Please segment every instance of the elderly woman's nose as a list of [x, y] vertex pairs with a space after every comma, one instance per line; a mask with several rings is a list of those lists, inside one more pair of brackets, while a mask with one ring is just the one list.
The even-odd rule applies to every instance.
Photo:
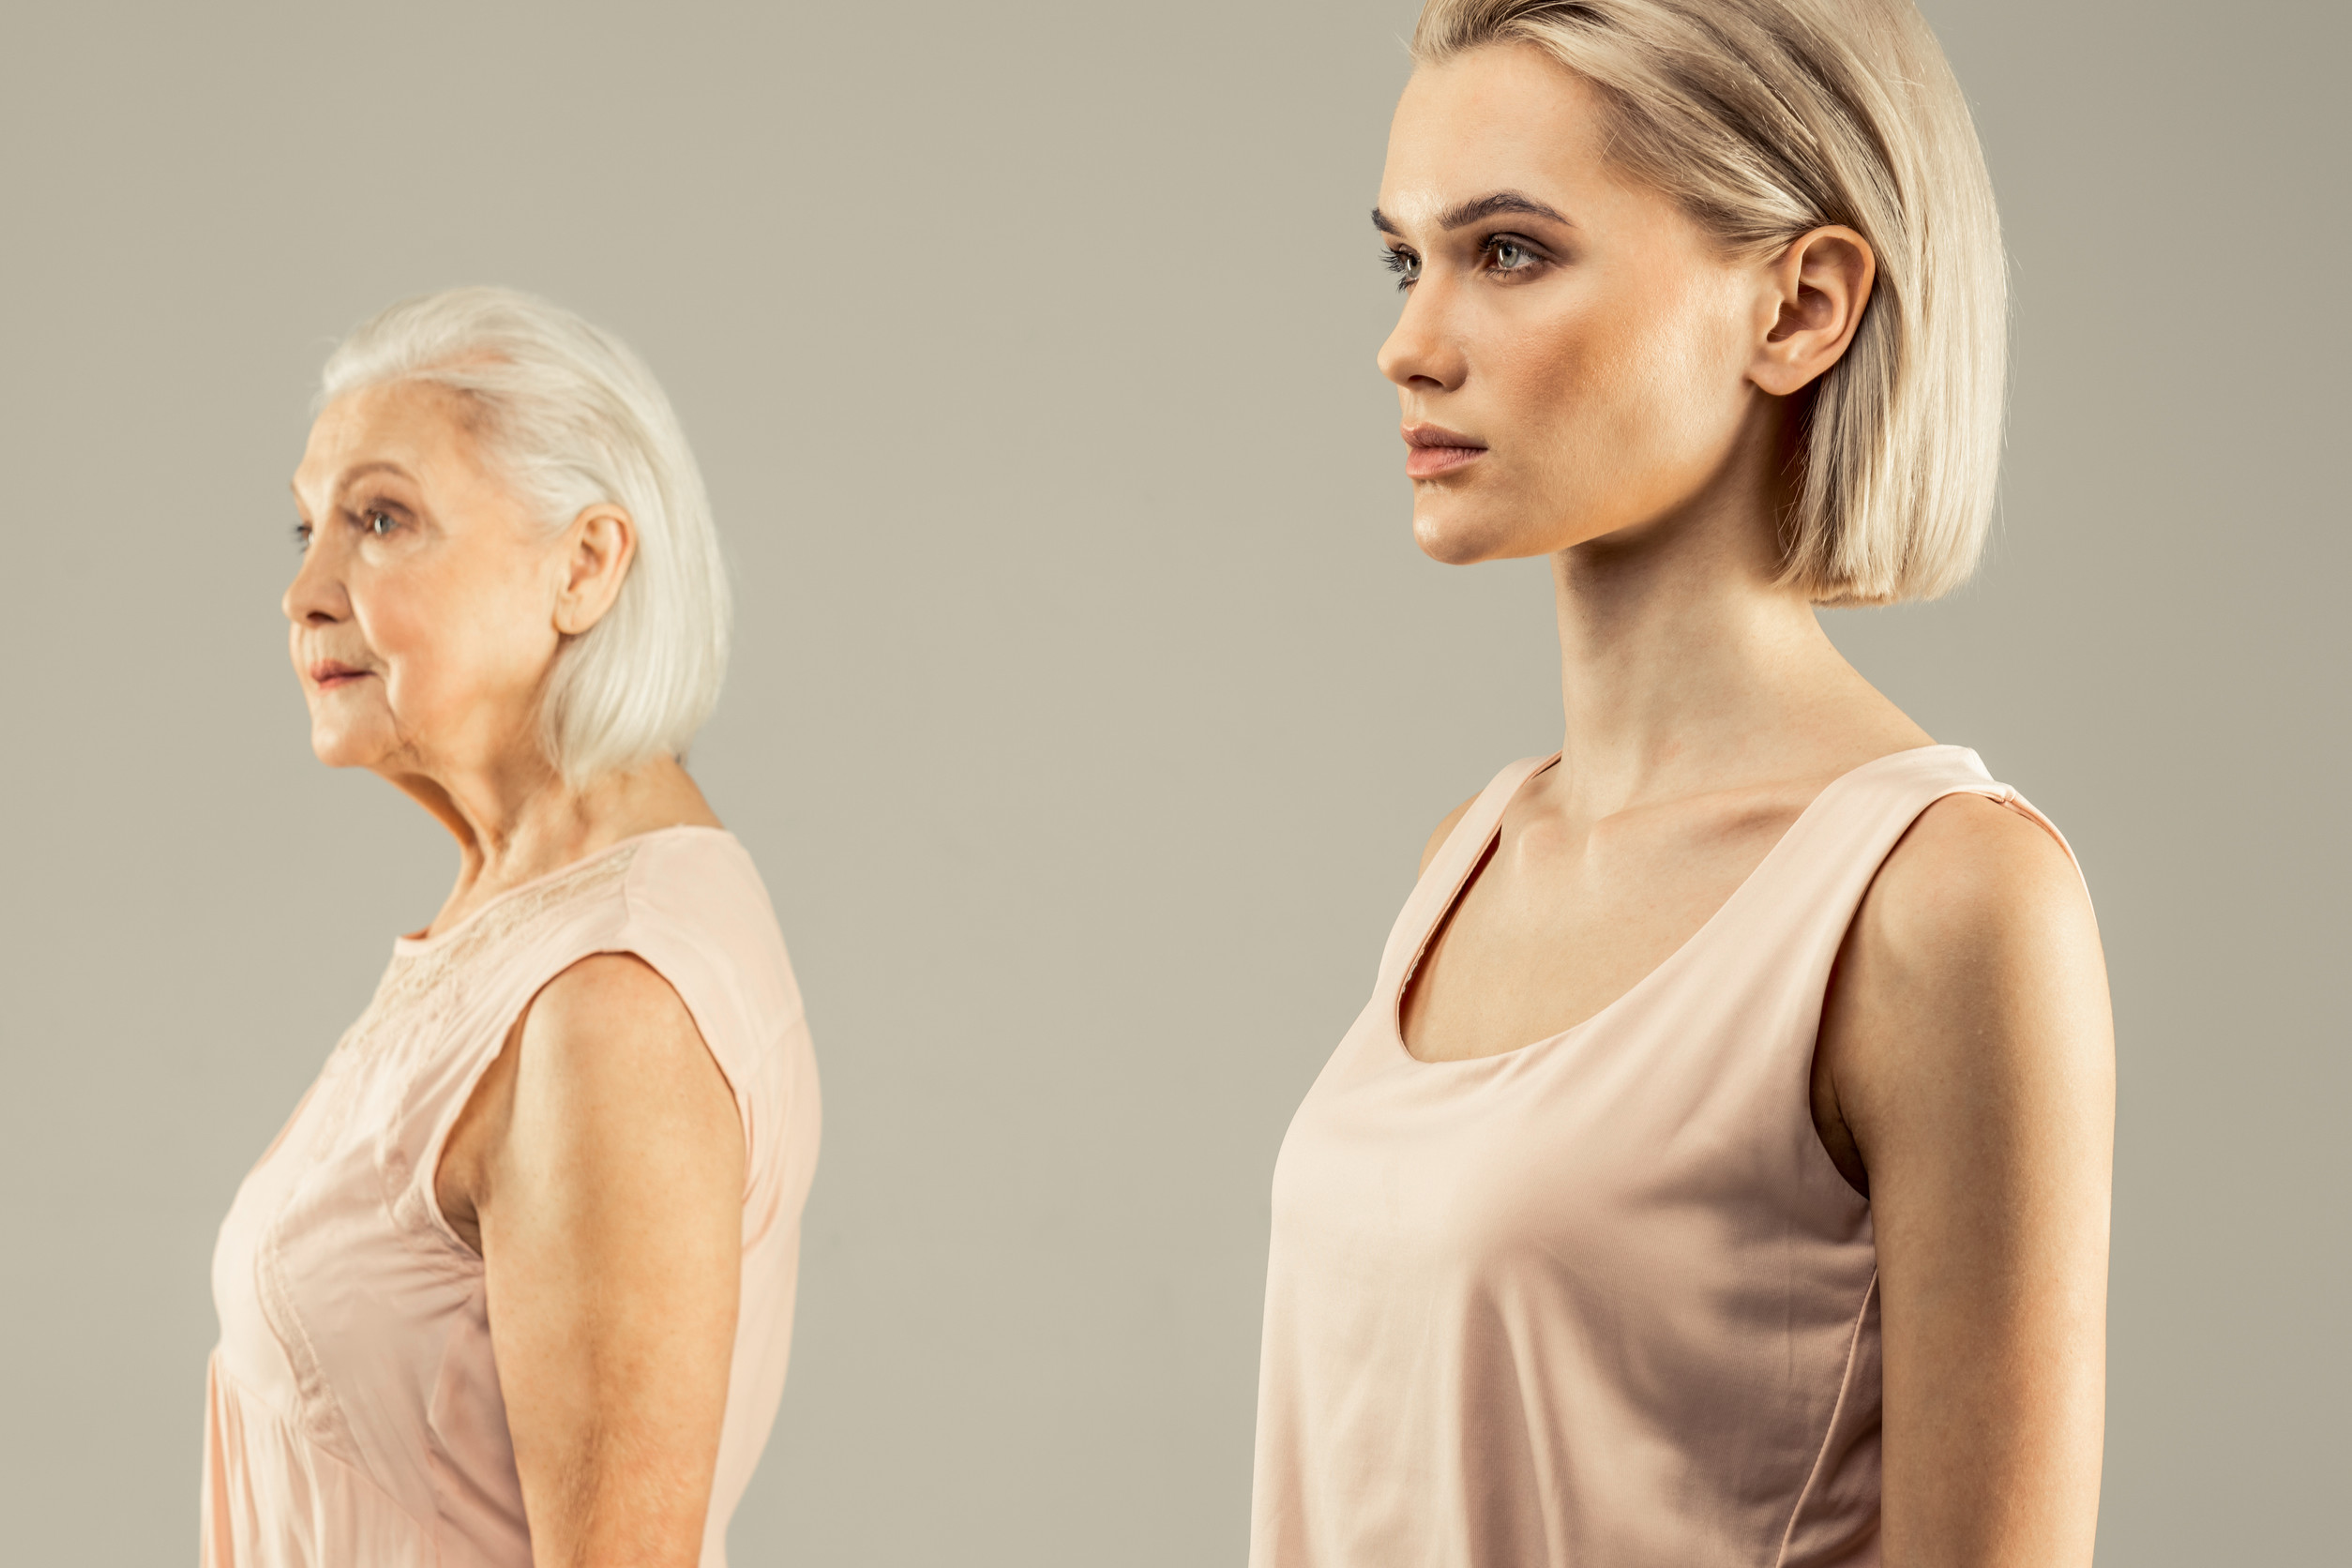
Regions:
[[305, 550], [299, 566], [281, 601], [286, 618], [296, 624], [319, 624], [341, 619], [346, 602], [332, 559], [332, 545], [315, 535]]

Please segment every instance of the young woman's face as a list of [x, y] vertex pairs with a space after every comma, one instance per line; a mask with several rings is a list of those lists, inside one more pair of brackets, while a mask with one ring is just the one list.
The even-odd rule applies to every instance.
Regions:
[[1700, 506], [1772, 409], [1746, 374], [1776, 309], [1763, 269], [1733, 262], [1670, 198], [1630, 183], [1605, 159], [1605, 106], [1593, 88], [1530, 46], [1482, 47], [1412, 76], [1395, 116], [1376, 219], [1406, 295], [1400, 320], [1378, 356], [1382, 372], [1399, 387], [1418, 543], [1432, 558], [1454, 563], [1551, 553]]
[[474, 765], [534, 742], [540, 690], [561, 641], [552, 611], [565, 575], [561, 546], [483, 460], [454, 394], [424, 383], [365, 388], [336, 400], [318, 418], [294, 483], [304, 555], [285, 599], [292, 657], [311, 712], [313, 749], [324, 762], [402, 775]]

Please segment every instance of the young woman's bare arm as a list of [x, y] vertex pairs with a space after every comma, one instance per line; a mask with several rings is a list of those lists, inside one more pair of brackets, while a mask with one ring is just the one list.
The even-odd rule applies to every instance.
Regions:
[[733, 1097], [682, 1002], [658, 973], [634, 957], [606, 954], [579, 963], [540, 992], [461, 1119], [440, 1177], [445, 1213], [483, 1251], [491, 1335], [536, 1562], [561, 1568], [691, 1568], [699, 1560], [726, 1402], [738, 1299], [746, 1151]]
[[1837, 964], [1821, 1031], [1816, 1109], [1832, 1153], [1871, 1198], [1879, 1256], [1885, 1371], [1883, 1528], [1887, 1568], [2089, 1568], [2097, 1511], [2103, 1424], [2103, 1341], [2114, 1093], [2112, 1026], [2101, 948], [2088, 899], [2068, 856], [2038, 824], [1982, 796], [1953, 796], [1928, 809], [1889, 858], [1858, 913]]

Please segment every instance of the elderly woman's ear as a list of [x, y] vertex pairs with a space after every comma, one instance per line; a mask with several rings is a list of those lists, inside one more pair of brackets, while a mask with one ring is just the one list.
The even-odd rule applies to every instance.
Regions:
[[565, 636], [578, 636], [591, 629], [611, 607], [626, 576], [636, 547], [636, 528], [627, 514], [616, 505], [599, 505], [583, 509], [565, 532], [559, 551], [565, 574], [554, 608], [554, 627]]

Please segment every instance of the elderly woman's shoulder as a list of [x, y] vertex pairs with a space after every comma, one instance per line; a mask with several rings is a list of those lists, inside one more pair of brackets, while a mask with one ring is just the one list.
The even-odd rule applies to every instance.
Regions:
[[696, 983], [723, 994], [745, 1014], [743, 1025], [761, 1034], [800, 1013], [800, 1000], [768, 891], [747, 852], [732, 835], [717, 828], [688, 826], [666, 829], [645, 836], [637, 845], [626, 878], [623, 943], [647, 959], [684, 993]]

